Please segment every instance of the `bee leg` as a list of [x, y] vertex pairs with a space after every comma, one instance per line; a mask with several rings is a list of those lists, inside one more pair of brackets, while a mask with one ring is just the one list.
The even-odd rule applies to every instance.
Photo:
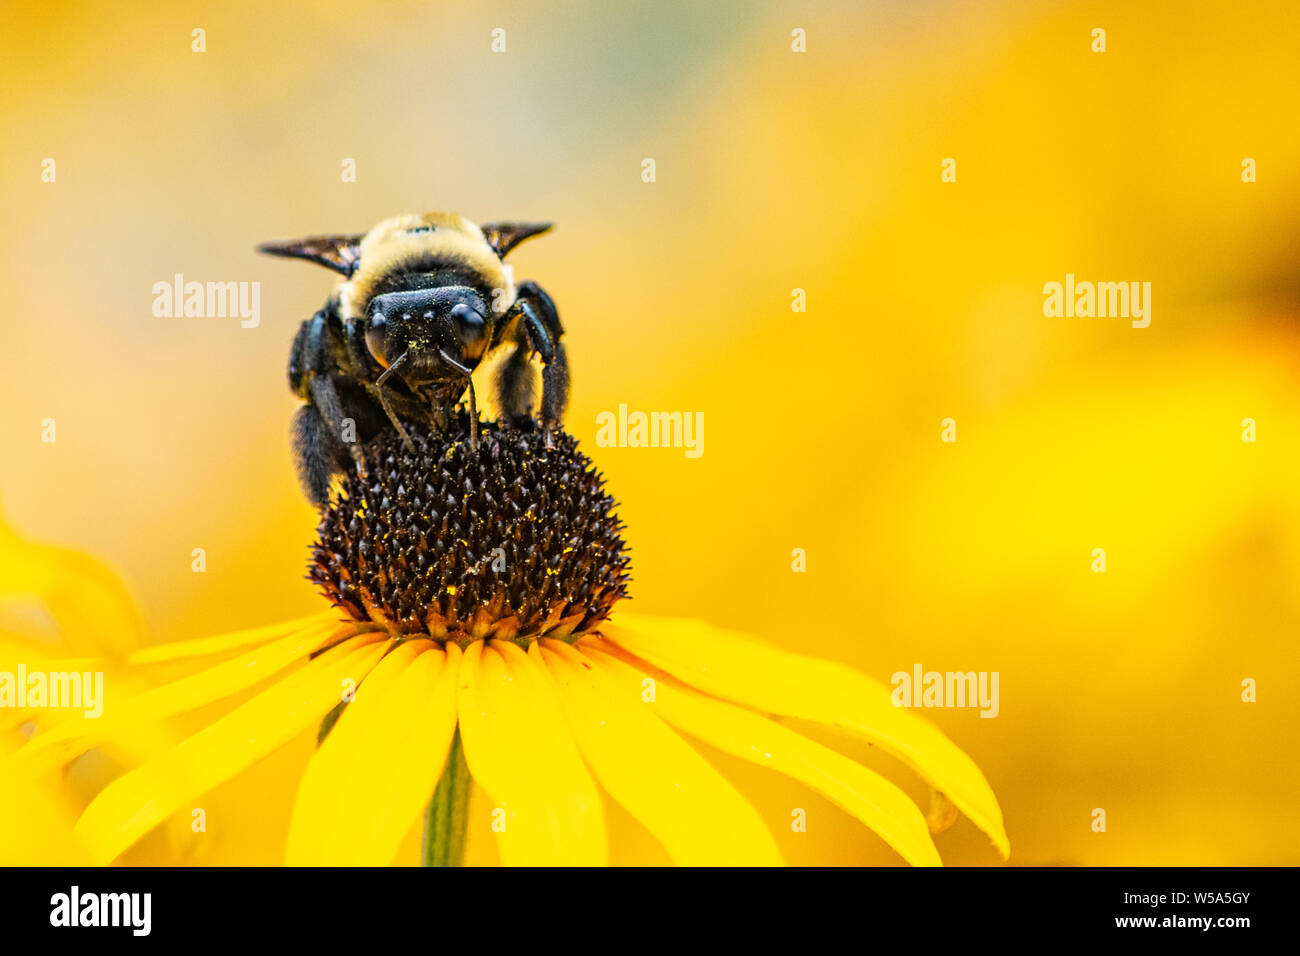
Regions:
[[[359, 473], [364, 475], [366, 471], [364, 455], [358, 439], [358, 421], [367, 418], [362, 409], [347, 414], [333, 377], [337, 374], [344, 375], [332, 353], [331, 344], [336, 334], [331, 328], [331, 312], [324, 308], [302, 323], [296, 335], [291, 349], [288, 370], [289, 387], [314, 409], [317, 420], [309, 425], [294, 423], [295, 440], [306, 433], [299, 429], [312, 428], [313, 445], [330, 448], [339, 460], [338, 472], [346, 471], [347, 457], [342, 451], [345, 447]], [[322, 432], [330, 441], [322, 445], [317, 432]]]
[[295, 414], [292, 423], [292, 443], [297, 474], [306, 495], [314, 506], [323, 507], [328, 503], [329, 491], [332, 475], [339, 470], [339, 459], [342, 450], [334, 440], [316, 408], [309, 404], [300, 407]]
[[496, 371], [495, 389], [498, 408], [503, 418], [515, 426], [526, 425], [531, 419], [534, 387], [532, 366], [530, 360], [530, 348], [526, 341], [517, 341], [508, 357], [503, 360]]
[[542, 401], [541, 405], [542, 421], [547, 428], [560, 427], [568, 400], [570, 380], [566, 351], [562, 343], [555, 341], [552, 358], [545, 363], [542, 374]]
[[310, 340], [313, 323], [318, 320], [314, 318], [301, 323], [291, 348], [287, 370], [288, 382], [291, 391], [305, 398], [304, 381], [308, 355], [308, 344]]
[[328, 430], [332, 439], [348, 451], [359, 475], [366, 475], [367, 467], [363, 450], [357, 434], [357, 418], [346, 414], [333, 381], [327, 374], [311, 374], [308, 385], [311, 401], [324, 425]]
[[518, 312], [523, 333], [531, 350], [540, 354], [544, 363], [542, 378], [541, 421], [547, 431], [560, 425], [569, 398], [570, 376], [566, 352], [560, 340], [564, 333], [555, 305], [548, 294], [536, 282], [526, 281], [519, 286], [514, 309]]

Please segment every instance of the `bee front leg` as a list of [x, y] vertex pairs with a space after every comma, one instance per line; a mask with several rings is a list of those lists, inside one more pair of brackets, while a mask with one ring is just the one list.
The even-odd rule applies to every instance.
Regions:
[[540, 354], [543, 360], [541, 414], [542, 425], [548, 430], [561, 425], [569, 394], [570, 376], [565, 348], [560, 340], [564, 333], [555, 305], [548, 294], [534, 282], [528, 281], [520, 285], [511, 313], [519, 318], [515, 351], [502, 365], [498, 381], [498, 394], [508, 415], [527, 418], [531, 411], [531, 368], [528, 361], [530, 351]]
[[534, 388], [533, 368], [530, 359], [531, 349], [522, 331], [512, 345], [512, 351], [501, 363], [496, 371], [495, 388], [498, 409], [505, 420], [516, 427], [526, 426], [531, 420]]
[[364, 476], [367, 472], [367, 466], [357, 430], [357, 416], [346, 411], [331, 377], [323, 374], [311, 374], [308, 385], [312, 403], [332, 438], [350, 454], [358, 474]]
[[308, 499], [318, 507], [327, 504], [330, 484], [333, 475], [344, 471], [348, 463], [341, 432], [323, 417], [328, 412], [339, 414], [338, 395], [314, 387], [313, 383], [329, 370], [329, 352], [325, 344], [329, 336], [330, 313], [323, 309], [300, 325], [291, 348], [287, 372], [290, 389], [307, 403], [295, 413], [291, 428], [291, 441], [297, 474]]
[[[347, 409], [334, 382], [334, 374], [342, 374], [334, 346], [337, 334], [331, 327], [332, 314], [327, 308], [319, 311], [301, 326], [291, 350], [289, 369], [289, 386], [311, 405], [331, 442], [329, 447], [335, 450], [346, 448], [359, 474], [365, 474], [367, 468], [358, 433], [358, 420], [364, 417]], [[344, 459], [337, 470], [341, 472], [347, 466]]]

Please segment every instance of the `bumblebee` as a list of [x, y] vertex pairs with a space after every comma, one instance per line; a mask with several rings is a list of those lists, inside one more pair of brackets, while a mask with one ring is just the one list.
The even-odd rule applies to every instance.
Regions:
[[258, 252], [313, 261], [343, 275], [323, 307], [298, 329], [287, 369], [290, 387], [305, 403], [295, 415], [292, 432], [298, 474], [308, 498], [317, 506], [327, 503], [331, 480], [351, 466], [366, 472], [362, 445], [390, 424], [410, 448], [404, 421], [443, 431], [451, 429], [455, 408], [468, 387], [472, 444], [476, 443], [478, 418], [471, 373], [490, 352], [509, 347], [494, 380], [497, 403], [505, 423], [531, 428], [537, 375], [531, 358], [542, 357], [540, 423], [548, 430], [559, 425], [568, 399], [569, 373], [558, 312], [548, 294], [533, 281], [515, 283], [503, 257], [521, 241], [551, 229], [550, 223], [499, 222], [480, 226], [454, 213], [407, 214], [385, 220], [365, 234], [318, 236], [259, 244]]

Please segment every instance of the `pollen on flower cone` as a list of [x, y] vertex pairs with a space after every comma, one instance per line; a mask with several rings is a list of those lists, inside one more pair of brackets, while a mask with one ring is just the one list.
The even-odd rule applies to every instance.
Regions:
[[462, 643], [486, 637], [532, 639], [543, 636], [566, 638], [592, 630], [627, 593], [629, 564], [614, 501], [604, 490], [604, 480], [570, 434], [482, 425], [475, 450], [470, 444], [467, 425], [448, 437], [411, 429], [409, 450], [394, 432], [385, 431], [365, 448], [367, 474], [349, 475], [322, 514], [309, 575], [331, 601], [358, 620], [372, 620], [400, 633], [425, 634]]

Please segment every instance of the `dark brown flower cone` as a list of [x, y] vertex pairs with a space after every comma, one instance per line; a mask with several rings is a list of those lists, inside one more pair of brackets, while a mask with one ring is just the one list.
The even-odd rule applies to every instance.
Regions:
[[374, 621], [394, 632], [463, 643], [489, 637], [511, 638], [524, 644], [544, 635], [569, 640], [594, 629], [627, 592], [629, 562], [613, 498], [604, 491], [604, 480], [570, 435], [503, 428], [487, 423], [480, 428], [476, 450], [471, 449], [467, 426], [449, 437], [411, 429], [412, 451], [388, 430], [366, 447], [367, 475], [349, 475], [322, 515], [309, 576], [332, 602], [358, 621]]

